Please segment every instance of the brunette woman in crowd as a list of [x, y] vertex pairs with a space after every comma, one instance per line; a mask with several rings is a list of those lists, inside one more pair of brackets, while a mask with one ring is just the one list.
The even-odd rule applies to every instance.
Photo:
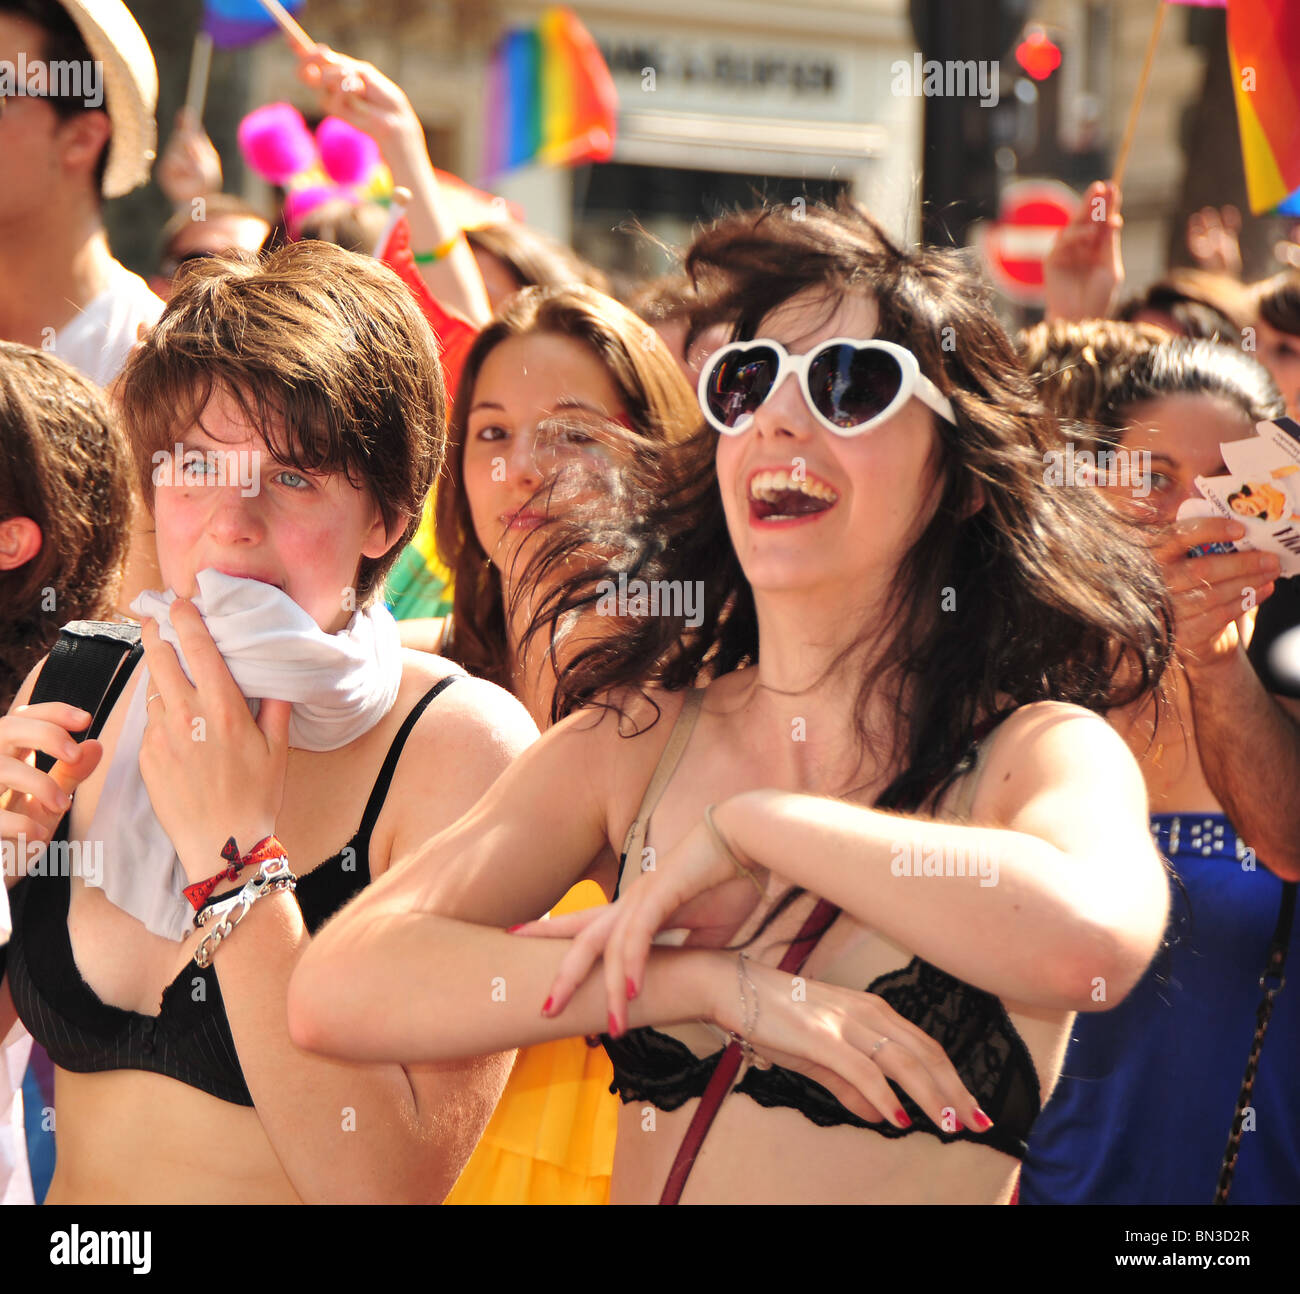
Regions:
[[[443, 1060], [604, 1029], [623, 1105], [612, 1193], [616, 1202], [658, 1199], [712, 1075], [743, 1072], [684, 1188], [687, 1201], [1007, 1201], [1031, 1125], [1055, 1080], [1074, 1011], [1111, 1007], [1140, 978], [1157, 946], [1168, 904], [1163, 871], [1149, 837], [1143, 781], [1122, 740], [1093, 712], [1138, 699], [1159, 675], [1169, 647], [1161, 586], [1143, 548], [1118, 537], [1100, 499], [1045, 486], [1042, 459], [1054, 429], [970, 274], [947, 252], [900, 249], [860, 210], [770, 210], [724, 219], [697, 239], [687, 264], [736, 340], [710, 358], [700, 388], [709, 434], [680, 451], [695, 458], [685, 488], [635, 462], [618, 501], [626, 540], [606, 563], [589, 560], [616, 530], [587, 526], [549, 546], [549, 566], [578, 559], [542, 613], [555, 644], [577, 609], [598, 605], [620, 578], [702, 586], [702, 616], [629, 603], [607, 637], [561, 666], [557, 708], [595, 704], [549, 729], [466, 817], [343, 912], [311, 947], [290, 988], [291, 1035], [310, 1051], [370, 1060]], [[608, 907], [528, 926], [579, 878], [595, 879], [615, 901]], [[686, 947], [649, 947], [655, 932], [685, 927]], [[393, 982], [420, 986], [394, 1002]]]
[[[1106, 456], [1109, 491], [1151, 544], [1164, 570], [1176, 615], [1177, 660], [1164, 699], [1149, 698], [1111, 713], [1144, 772], [1152, 811], [1151, 830], [1171, 865], [1172, 913], [1167, 946], [1129, 997], [1114, 1012], [1077, 1018], [1060, 1082], [1031, 1136], [1021, 1193], [1023, 1203], [1196, 1204], [1214, 1199], [1256, 1024], [1260, 982], [1287, 881], [1300, 875], [1293, 859], [1250, 846], [1274, 833], [1294, 836], [1293, 786], [1276, 731], [1292, 723], [1285, 700], [1264, 695], [1246, 657], [1257, 606], [1272, 599], [1280, 565], [1272, 554], [1231, 551], [1245, 529], [1226, 517], [1176, 521], [1180, 504], [1200, 497], [1194, 478], [1227, 475], [1220, 445], [1253, 437], [1257, 423], [1281, 415], [1283, 402], [1266, 369], [1233, 347], [1174, 338], [1155, 345], [1123, 324], [1096, 321], [1046, 339], [1032, 329], [1025, 349], [1044, 368], [1043, 395], [1072, 429], [1079, 449]], [[1240, 1203], [1300, 1203], [1300, 1124], [1293, 1097], [1300, 1083], [1300, 996], [1283, 991], [1277, 997], [1251, 1096], [1257, 1130], [1243, 1136], [1228, 1198]], [[1236, 764], [1247, 786], [1248, 836], [1215, 791]], [[1265, 711], [1221, 715], [1222, 700], [1237, 693], [1242, 671]], [[1071, 340], [1083, 371], [1103, 352], [1108, 366], [1099, 390], [1078, 381], [1068, 355]], [[1290, 960], [1300, 955], [1291, 935]]]

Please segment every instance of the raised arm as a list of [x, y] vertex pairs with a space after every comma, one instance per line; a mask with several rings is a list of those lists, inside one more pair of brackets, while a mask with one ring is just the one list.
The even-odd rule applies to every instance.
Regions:
[[320, 90], [324, 108], [370, 134], [378, 143], [395, 185], [407, 187], [414, 197], [408, 209], [413, 251], [438, 254], [436, 261], [419, 263], [420, 272], [433, 296], [446, 308], [460, 313], [476, 328], [484, 326], [492, 314], [476, 260], [459, 227], [447, 211], [427, 149], [423, 129], [404, 91], [370, 64], [340, 54], [322, 45], [300, 55], [300, 77]]
[[1150, 837], [1145, 787], [1139, 769], [1121, 738], [1101, 718], [1070, 706], [1034, 706], [1009, 719], [992, 747], [971, 814], [988, 825], [970, 826], [890, 814], [808, 796], [759, 791], [720, 805], [715, 820], [739, 854], [818, 894], [944, 970], [993, 994], [1033, 1006], [1098, 1011], [1115, 1005], [1132, 989], [1155, 953], [1168, 916], [1167, 876]]
[[970, 814], [979, 827], [891, 814], [837, 800], [768, 789], [744, 793], [717, 804], [711, 829], [703, 820], [622, 894], [614, 912], [579, 935], [552, 987], [561, 1005], [601, 957], [609, 1011], [617, 1015], [639, 987], [645, 954], [655, 931], [678, 924], [675, 915], [722, 885], [740, 885], [734, 867], [807, 889], [942, 969], [987, 991], [1020, 1003], [1059, 1010], [1098, 1010], [1115, 1005], [1130, 991], [1156, 951], [1168, 910], [1167, 881], [1149, 834], [1145, 785], [1127, 746], [1099, 717], [1076, 707], [1046, 704], [1024, 708], [997, 734]]
[[1265, 688], [1240, 647], [1233, 655], [1213, 664], [1187, 666], [1199, 758], [1207, 780], [1241, 838], [1255, 851], [1259, 861], [1286, 881], [1300, 881], [1300, 836], [1297, 832], [1296, 789], [1300, 784], [1300, 702], [1270, 694]]

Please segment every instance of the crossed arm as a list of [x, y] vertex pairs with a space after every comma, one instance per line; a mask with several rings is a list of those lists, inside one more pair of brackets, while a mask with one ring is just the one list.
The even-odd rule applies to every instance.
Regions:
[[[359, 897], [314, 940], [290, 986], [290, 1029], [298, 1045], [330, 1054], [438, 1060], [605, 1029], [611, 1013], [628, 1028], [709, 1016], [732, 1028], [724, 1002], [736, 976], [731, 955], [702, 948], [649, 949], [629, 1002], [622, 974], [588, 975], [601, 951], [584, 930], [575, 941], [519, 939], [505, 928], [538, 917], [584, 874], [609, 882], [609, 823], [620, 821], [613, 776], [620, 754], [612, 722], [579, 715], [554, 728], [520, 757], [467, 816]], [[1070, 707], [1044, 706], [1011, 718], [986, 771], [975, 813], [1004, 827], [967, 827], [900, 817], [816, 797], [760, 790], [720, 803], [716, 822], [748, 860], [837, 903], [850, 915], [981, 988], [1027, 1004], [1067, 1010], [1112, 1006], [1133, 986], [1155, 952], [1167, 913], [1167, 884], [1147, 829], [1145, 788], [1130, 754], [1102, 720]], [[646, 893], [688, 873], [701, 879], [675, 892], [662, 914], [735, 877], [705, 839], [701, 826], [634, 882], [627, 894]], [[998, 861], [997, 884], [985, 887], [967, 877], [897, 878], [890, 870], [899, 842], [926, 849], [991, 850]], [[394, 981], [421, 987], [382, 1013], [373, 1008]], [[549, 992], [556, 1000], [549, 1018], [540, 1013]]]

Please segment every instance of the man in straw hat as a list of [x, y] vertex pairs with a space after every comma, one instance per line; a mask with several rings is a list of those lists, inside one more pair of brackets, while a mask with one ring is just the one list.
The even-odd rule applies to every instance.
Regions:
[[153, 325], [163, 308], [142, 279], [125, 269], [110, 253], [101, 217], [101, 200], [126, 194], [148, 180], [156, 143], [157, 72], [148, 42], [121, 0], [0, 0], [0, 337], [53, 351], [103, 386], [119, 372], [142, 324]]

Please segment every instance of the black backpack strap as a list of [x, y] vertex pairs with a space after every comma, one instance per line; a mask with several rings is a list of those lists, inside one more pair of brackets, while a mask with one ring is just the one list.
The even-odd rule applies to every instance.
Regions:
[[[140, 625], [111, 622], [73, 621], [63, 628], [36, 681], [28, 705], [57, 700], [85, 710], [95, 716], [86, 732], [71, 734], [76, 742], [98, 735], [143, 652]], [[38, 751], [35, 763], [41, 771], [48, 772], [55, 762], [50, 756]]]

